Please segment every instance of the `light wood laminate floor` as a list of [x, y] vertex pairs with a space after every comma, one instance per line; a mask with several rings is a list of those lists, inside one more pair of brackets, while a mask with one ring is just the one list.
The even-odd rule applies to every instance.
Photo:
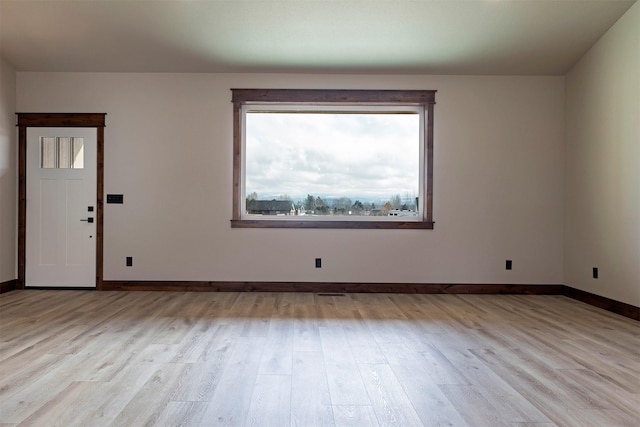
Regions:
[[307, 293], [207, 293], [52, 291], [28, 290], [0, 294], [0, 426], [54, 426], [324, 426], [640, 426], [640, 323], [561, 296], [349, 294], [342, 296], [323, 296]]

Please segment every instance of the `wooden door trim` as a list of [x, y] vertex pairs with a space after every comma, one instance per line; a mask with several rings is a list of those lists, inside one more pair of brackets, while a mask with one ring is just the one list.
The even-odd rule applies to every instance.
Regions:
[[27, 171], [26, 152], [26, 135], [28, 127], [87, 127], [96, 128], [97, 132], [97, 156], [96, 210], [96, 289], [102, 289], [103, 279], [103, 201], [104, 179], [104, 130], [106, 113], [16, 113], [17, 117], [18, 137], [18, 170], [19, 174], [18, 181], [18, 277], [15, 289], [25, 289], [26, 259], [26, 175]]

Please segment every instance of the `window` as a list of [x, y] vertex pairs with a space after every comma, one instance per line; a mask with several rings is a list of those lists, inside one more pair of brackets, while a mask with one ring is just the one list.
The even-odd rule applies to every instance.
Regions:
[[40, 165], [42, 169], [80, 169], [84, 168], [83, 137], [40, 137], [41, 158]]
[[433, 229], [432, 212], [433, 166], [433, 109], [435, 102], [435, 91], [243, 89], [232, 89], [234, 109], [234, 186], [232, 227], [317, 228], [390, 228]]

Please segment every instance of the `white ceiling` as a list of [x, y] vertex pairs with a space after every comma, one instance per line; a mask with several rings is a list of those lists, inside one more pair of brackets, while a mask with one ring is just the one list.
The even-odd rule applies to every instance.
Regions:
[[0, 47], [2, 56], [19, 71], [165, 72], [318, 72], [533, 75], [563, 75], [637, 0], [236, 0], [232, 1], [210, 0], [0, 0]]

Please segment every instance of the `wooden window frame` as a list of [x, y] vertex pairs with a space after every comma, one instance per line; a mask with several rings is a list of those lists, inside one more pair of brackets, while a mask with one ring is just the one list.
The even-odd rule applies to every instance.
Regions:
[[[436, 90], [342, 90], [304, 89], [231, 89], [233, 108], [233, 206], [231, 224], [231, 228], [292, 228], [345, 229], [433, 229], [433, 133], [435, 96]], [[251, 104], [326, 105], [400, 106], [420, 106], [424, 108], [425, 129], [424, 134], [424, 186], [424, 215], [421, 221], [360, 221], [356, 219], [344, 220], [313, 220], [273, 219], [266, 220], [242, 218], [242, 204], [244, 200], [241, 185], [243, 173], [242, 167], [242, 106]]]

